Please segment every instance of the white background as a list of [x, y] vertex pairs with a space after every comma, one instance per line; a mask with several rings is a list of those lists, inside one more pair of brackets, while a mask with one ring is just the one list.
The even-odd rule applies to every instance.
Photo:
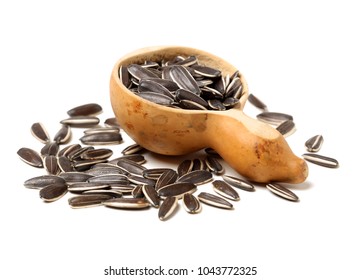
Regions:
[[[155, 268], [161, 265], [165, 268], [186, 268], [195, 270], [187, 279], [206, 278], [196, 275], [198, 266], [257, 266], [257, 276], [207, 276], [212, 279], [360, 279], [360, 190], [359, 179], [360, 167], [359, 113], [361, 49], [360, 36], [360, 10], [357, 1], [276, 1], [15, 1], [0, 4], [0, 81], [2, 130], [1, 141], [2, 152], [1, 169], [1, 260], [0, 279], [109, 279], [103, 274], [106, 267]], [[253, 193], [239, 191], [242, 200], [234, 204], [235, 210], [229, 211], [204, 206], [201, 214], [191, 216], [180, 207], [176, 215], [166, 222], [159, 222], [155, 208], [148, 211], [118, 211], [102, 207], [74, 210], [67, 205], [67, 197], [53, 203], [43, 203], [35, 190], [26, 189], [22, 184], [25, 180], [45, 173], [23, 163], [16, 154], [18, 148], [27, 147], [40, 150], [43, 145], [30, 135], [31, 123], [42, 122], [53, 136], [69, 108], [89, 102], [98, 102], [103, 108], [102, 120], [113, 116], [109, 98], [109, 77], [115, 62], [122, 56], [135, 49], [156, 45], [182, 45], [202, 49], [224, 58], [234, 65], [245, 75], [251, 92], [263, 100], [271, 110], [293, 114], [298, 131], [287, 139], [297, 156], [305, 152], [304, 141], [316, 134], [323, 134], [325, 141], [320, 153], [340, 160], [340, 169], [329, 169], [309, 164], [310, 174], [306, 183], [290, 187], [301, 198], [298, 204], [282, 200], [260, 187]], [[176, 164], [182, 158], [172, 159], [158, 156], [154, 162], [150, 154], [146, 154], [148, 167]], [[123, 133], [125, 143], [113, 147], [115, 157], [132, 141]], [[247, 104], [244, 111], [254, 117], [259, 112]], [[112, 276], [113, 279], [147, 279], [133, 276]], [[81, 136], [81, 130], [75, 130], [73, 142]], [[198, 187], [211, 192], [211, 185]]]

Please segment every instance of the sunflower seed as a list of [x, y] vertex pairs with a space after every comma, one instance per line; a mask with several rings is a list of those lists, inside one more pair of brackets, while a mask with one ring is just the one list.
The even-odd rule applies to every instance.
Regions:
[[197, 213], [201, 211], [201, 205], [197, 197], [189, 193], [187, 193], [183, 195], [183, 205], [186, 211], [192, 214], [193, 214]]
[[49, 142], [50, 140], [49, 134], [48, 133], [43, 125], [44, 124], [38, 123], [34, 123], [31, 127], [31, 132], [33, 136], [41, 142], [45, 144]]
[[192, 171], [200, 170], [204, 170], [205, 169], [205, 165], [204, 161], [198, 158], [194, 159], [193, 160], [193, 164]]
[[113, 151], [109, 149], [104, 149], [98, 149], [88, 150], [81, 154], [80, 158], [85, 159], [93, 159], [91, 160], [100, 159], [108, 159], [113, 153]]
[[278, 184], [272, 183], [273, 184], [268, 184], [266, 185], [267, 189], [271, 191], [273, 193], [281, 197], [291, 201], [297, 201], [300, 199], [294, 193], [285, 187]]
[[176, 197], [168, 196], [170, 197], [166, 197], [159, 207], [158, 214], [159, 219], [163, 221], [164, 220], [168, 219], [176, 209], [178, 205], [178, 200]]
[[214, 78], [221, 76], [221, 71], [217, 69], [205, 66], [197, 65], [193, 65], [192, 68], [194, 69], [195, 73], [199, 74], [205, 77]]
[[114, 198], [118, 198], [122, 197], [124, 193], [121, 191], [113, 189], [101, 189], [97, 190], [88, 190], [83, 192], [82, 194], [86, 195], [91, 194], [104, 194], [112, 196]]
[[147, 169], [143, 166], [133, 161], [127, 159], [121, 158], [122, 159], [118, 160], [117, 165], [118, 166], [122, 169], [132, 174], [141, 175], [142, 175], [144, 170], [146, 170]]
[[119, 123], [115, 117], [111, 117], [113, 118], [108, 118], [104, 121], [104, 125], [106, 125], [108, 127], [114, 127], [121, 128]]
[[58, 161], [56, 156], [50, 155], [48, 155], [44, 157], [44, 164], [45, 170], [49, 173], [47, 174], [57, 175], [59, 172]]
[[139, 185], [135, 187], [132, 191], [132, 196], [135, 198], [140, 198], [144, 197], [143, 189], [143, 185]]
[[120, 66], [119, 71], [119, 77], [122, 82], [123, 83], [125, 87], [129, 88], [131, 85], [131, 80], [129, 76], [129, 73], [127, 67], [124, 66]]
[[208, 103], [209, 107], [215, 110], [221, 111], [226, 110], [226, 108], [222, 102], [223, 101], [221, 101], [217, 99], [212, 99], [208, 100]]
[[71, 161], [70, 160], [70, 159], [65, 156], [59, 156], [57, 159], [57, 163], [62, 173], [63, 172], [68, 172], [75, 171]]
[[173, 172], [177, 173], [172, 169], [168, 168], [154, 168], [150, 169], [147, 169], [143, 171], [142, 176], [149, 179], [158, 180], [161, 175], [166, 172]]
[[333, 168], [337, 168], [339, 165], [338, 161], [335, 159], [328, 157], [316, 154], [308, 153], [306, 153], [302, 155], [304, 159], [310, 162], [324, 167]]
[[159, 196], [164, 197], [171, 196], [180, 197], [186, 193], [191, 193], [195, 191], [196, 191], [197, 188], [195, 184], [186, 182], [175, 182], [177, 183], [170, 184], [162, 187], [157, 190]]
[[189, 72], [184, 66], [176, 65], [170, 69], [170, 76], [173, 81], [177, 84], [179, 88], [188, 90], [200, 96], [201, 92], [201, 91], [197, 84], [197, 83]]
[[90, 168], [96, 164], [104, 163], [108, 160], [106, 159], [79, 159], [77, 160], [73, 160], [73, 166], [75, 170], [80, 172], [81, 171], [85, 171], [90, 169]]
[[239, 77], [235, 77], [230, 83], [226, 89], [224, 97], [234, 97], [238, 99], [240, 98], [242, 91], [242, 85], [241, 81]]
[[53, 140], [58, 144], [64, 144], [70, 141], [72, 133], [70, 127], [67, 125], [62, 125], [61, 129], [55, 135]]
[[244, 180], [233, 176], [227, 175], [223, 175], [222, 177], [224, 181], [231, 185], [231, 186], [247, 191], [255, 191], [255, 190], [254, 186], [250, 183]]
[[93, 176], [89, 177], [86, 181], [90, 183], [110, 184], [120, 184], [128, 186], [129, 184], [129, 182], [128, 177], [122, 174], [105, 174], [107, 175], [103, 175]]
[[75, 183], [68, 186], [68, 190], [73, 193], [82, 193], [86, 191], [93, 190], [99, 190], [106, 189], [110, 189], [110, 185], [108, 184], [101, 183], [95, 182], [77, 182], [79, 183]]
[[208, 107], [208, 103], [203, 98], [198, 95], [194, 94], [193, 92], [183, 89], [178, 89], [175, 93], [176, 99], [179, 101], [183, 100], [187, 100], [192, 101], [199, 104], [201, 106], [206, 107], [204, 108]]
[[160, 204], [160, 199], [157, 192], [156, 191], [153, 186], [145, 185], [142, 186], [142, 191], [145, 197], [149, 202], [152, 206], [158, 208]]
[[182, 109], [197, 110], [207, 110], [207, 107], [203, 106], [197, 102], [190, 100], [184, 99], [179, 101], [179, 107], [184, 108]]
[[51, 155], [52, 155], [56, 156], [59, 150], [59, 145], [55, 142], [49, 142], [41, 149], [40, 153], [42, 156]]
[[324, 140], [322, 135], [316, 135], [307, 140], [305, 144], [307, 151], [312, 152], [318, 152], [321, 148]]
[[182, 176], [187, 173], [191, 171], [193, 167], [193, 160], [185, 159], [187, 160], [182, 161], [179, 165], [177, 169], [179, 176]]
[[114, 174], [112, 175], [121, 174], [126, 175], [130, 174], [125, 172], [117, 166], [108, 164], [109, 163], [104, 163], [107, 165], [103, 166], [99, 166], [99, 164], [93, 165], [90, 169], [85, 171], [85, 173], [95, 176], [104, 175], [109, 175]]
[[169, 169], [161, 174], [159, 178], [157, 180], [155, 185], [155, 189], [158, 191], [161, 188], [167, 185], [175, 183], [177, 179], [178, 175], [176, 171], [175, 170]]
[[263, 112], [257, 115], [257, 119], [258, 119], [269, 124], [276, 125], [280, 125], [282, 122], [290, 120], [293, 120], [293, 117], [290, 115], [282, 113], [274, 112]]
[[95, 127], [93, 128], [87, 129], [83, 131], [85, 135], [89, 134], [106, 133], [120, 133], [120, 128], [116, 127]]
[[254, 106], [259, 109], [264, 111], [268, 111], [268, 109], [266, 105], [258, 98], [253, 94], [251, 92], [248, 97], [248, 101]]
[[63, 156], [70, 158], [71, 158], [71, 155], [80, 149], [81, 149], [81, 145], [79, 144], [72, 144], [70, 145], [69, 145], [65, 147], [61, 150], [59, 151], [57, 155], [60, 157]]
[[209, 148], [205, 148], [205, 152], [208, 154], [212, 156], [215, 156], [220, 157], [220, 156], [214, 149], [207, 147]]
[[138, 185], [138, 184], [142, 184], [149, 185], [153, 187], [155, 187], [156, 181], [154, 180], [145, 178], [141, 176], [133, 175], [128, 175], [128, 177], [127, 177], [131, 183]]
[[170, 97], [165, 95], [154, 92], [142, 92], [137, 95], [141, 97], [143, 97], [142, 98], [157, 104], [162, 105], [168, 106], [173, 104], [174, 100]]
[[224, 172], [224, 168], [217, 159], [213, 156], [207, 156], [205, 160], [205, 162], [209, 170], [217, 175], [219, 175], [223, 173]]
[[65, 184], [65, 180], [62, 178], [58, 176], [54, 175], [41, 175], [43, 176], [38, 176], [27, 180], [24, 182], [24, 186], [31, 189], [40, 189], [48, 185], [55, 184]]
[[138, 80], [146, 79], [151, 78], [157, 78], [159, 77], [148, 69], [144, 68], [139, 65], [135, 64], [132, 64], [127, 67], [128, 71], [132, 76]]
[[145, 157], [143, 155], [139, 154], [132, 154], [130, 155], [126, 155], [113, 159], [109, 160], [109, 163], [114, 164], [116, 165], [119, 160], [123, 160], [123, 159], [135, 162], [135, 163], [140, 164], [140, 165], [145, 163], [146, 161]]
[[171, 93], [167, 88], [160, 84], [152, 80], [141, 80], [138, 86], [138, 91], [139, 93], [148, 92], [154, 92], [168, 97], [172, 99], [173, 99], [173, 95]]
[[144, 198], [123, 197], [122, 197], [120, 198], [114, 198], [104, 201], [102, 204], [108, 207], [123, 209], [142, 209], [150, 207], [150, 203]]
[[98, 125], [100, 120], [97, 117], [93, 116], [73, 116], [75, 117], [70, 117], [66, 119], [61, 120], [60, 123], [71, 127], [84, 128], [90, 127]]
[[198, 195], [198, 199], [202, 202], [206, 204], [220, 208], [227, 209], [232, 209], [233, 207], [233, 205], [231, 203], [224, 199], [216, 195], [211, 194], [206, 192], [202, 192]]
[[75, 172], [63, 172], [59, 174], [59, 177], [63, 178], [68, 184], [74, 183], [85, 182], [90, 178], [94, 176], [82, 172], [78, 172], [74, 171]]
[[148, 78], [150, 79], [141, 80], [140, 83], [143, 81], [152, 81], [157, 83], [161, 85], [167, 89], [171, 92], [175, 92], [178, 88], [179, 89], [178, 85], [173, 81], [169, 79], [155, 78]]
[[113, 133], [106, 132], [102, 133], [92, 134], [85, 135], [79, 139], [81, 142], [86, 145], [114, 145], [119, 144], [123, 141], [121, 134], [119, 133]]
[[288, 120], [281, 123], [281, 124], [276, 127], [276, 131], [277, 130], [285, 137], [286, 137], [294, 133], [296, 129], [295, 127], [295, 123], [291, 120]]
[[192, 171], [178, 178], [177, 182], [185, 182], [192, 183], [196, 185], [199, 185], [204, 184], [211, 181], [212, 179], [212, 173], [208, 171], [204, 170], [194, 170], [196, 171]]
[[103, 202], [110, 199], [114, 199], [112, 198], [114, 197], [108, 194], [89, 194], [85, 195], [81, 195], [72, 197], [68, 199], [68, 201], [69, 205], [73, 208], [84, 208], [103, 205], [102, 204]]
[[240, 199], [240, 198], [236, 190], [233, 189], [230, 185], [225, 182], [221, 180], [216, 180], [213, 182], [213, 188], [215, 192], [224, 197], [236, 201]]
[[237, 105], [240, 101], [239, 99], [232, 97], [228, 97], [224, 99], [222, 104], [224, 105], [226, 109], [232, 108]]
[[20, 148], [17, 152], [21, 160], [30, 165], [35, 167], [42, 168], [43, 166], [43, 161], [39, 153], [29, 148]]
[[81, 159], [81, 155], [87, 151], [89, 150], [93, 150], [95, 148], [91, 146], [87, 146], [85, 147], [80, 147], [79, 149], [75, 149], [73, 150], [68, 154], [68, 158], [72, 160], [74, 160]]
[[40, 198], [46, 202], [52, 202], [57, 200], [66, 194], [68, 190], [68, 186], [64, 183], [54, 183], [56, 184], [51, 184], [46, 186], [39, 191]]
[[89, 103], [87, 104], [81, 105], [73, 108], [67, 111], [67, 113], [70, 117], [83, 116], [93, 116], [101, 113], [102, 112], [102, 108], [99, 104], [93, 103]]
[[138, 144], [134, 144], [129, 146], [124, 149], [123, 148], [122, 154], [125, 155], [129, 155], [136, 154], [142, 151], [143, 149], [144, 151], [144, 148]]
[[132, 193], [134, 189], [136, 187], [129, 184], [110, 184], [111, 188], [109, 189], [114, 190], [121, 192], [124, 195], [128, 195], [132, 194]]
[[190, 66], [195, 65], [199, 62], [198, 61], [197, 57], [192, 55], [193, 56], [190, 56], [186, 58], [179, 60], [173, 64], [185, 66]]

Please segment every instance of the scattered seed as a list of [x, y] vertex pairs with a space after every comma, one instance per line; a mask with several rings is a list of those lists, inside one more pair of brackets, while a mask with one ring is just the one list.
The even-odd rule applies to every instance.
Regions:
[[27, 180], [24, 182], [24, 186], [31, 189], [40, 189], [48, 185], [55, 184], [65, 184], [65, 180], [62, 178], [58, 176], [54, 175], [41, 175], [43, 176], [38, 176]]
[[41, 142], [45, 144], [49, 142], [50, 140], [49, 134], [48, 133], [43, 125], [44, 124], [38, 123], [34, 123], [31, 127], [31, 132], [33, 136]]
[[278, 184], [273, 183], [271, 184], [267, 184], [266, 186], [268, 190], [282, 198], [292, 201], [297, 201], [300, 199], [294, 193], [285, 187]]
[[153, 187], [155, 187], [156, 181], [151, 179], [143, 178], [145, 177], [129, 174], [127, 177], [131, 183], [138, 185], [138, 184], [142, 184], [149, 185]]
[[111, 118], [107, 118], [104, 122], [104, 124], [108, 127], [114, 127], [121, 128], [119, 123], [115, 117]]
[[212, 182], [213, 184], [213, 188], [215, 192], [224, 197], [233, 200], [238, 201], [240, 198], [236, 190], [235, 190], [227, 183], [223, 181], [219, 180], [216, 180]]
[[67, 125], [62, 125], [61, 129], [55, 135], [53, 140], [58, 144], [64, 144], [69, 142], [71, 138], [72, 133], [71, 132], [71, 128]]
[[219, 175], [223, 173], [224, 172], [224, 168], [216, 158], [212, 156], [207, 156], [205, 162], [209, 170], [217, 175]]
[[46, 202], [52, 202], [57, 200], [66, 194], [68, 190], [68, 186], [64, 183], [54, 183], [56, 184], [51, 184], [46, 186], [39, 191], [40, 197], [40, 198]]
[[185, 174], [189, 172], [193, 169], [193, 160], [185, 159], [187, 160], [182, 161], [179, 165], [177, 169], [179, 176], [183, 176]]
[[139, 185], [135, 187], [132, 191], [132, 196], [135, 198], [143, 198], [144, 196], [143, 189], [143, 185]]
[[53, 155], [56, 156], [59, 150], [59, 145], [55, 142], [47, 142], [44, 147], [41, 149], [40, 154], [43, 156], [49, 155]]
[[316, 135], [307, 140], [305, 144], [307, 151], [312, 152], [318, 152], [321, 148], [324, 140], [322, 135]]
[[104, 132], [103, 133], [91, 134], [85, 135], [79, 139], [81, 142], [86, 145], [113, 145], [120, 144], [123, 140], [121, 135], [120, 133]]
[[143, 171], [142, 176], [149, 179], [158, 180], [161, 175], [165, 172], [176, 172], [172, 169], [168, 168], [150, 168], [152, 169], [147, 169]]
[[276, 127], [276, 131], [277, 130], [285, 137], [289, 136], [294, 133], [296, 129], [295, 127], [295, 123], [291, 120], [286, 120]]
[[134, 144], [129, 146], [124, 149], [123, 148], [122, 154], [125, 155], [130, 155], [137, 154], [143, 150], [144, 150], [144, 148], [138, 144]]
[[120, 133], [120, 128], [116, 127], [95, 127], [88, 129], [84, 130], [84, 134], [89, 134], [106, 133]]
[[228, 175], [226, 175], [226, 174], [222, 176], [223, 180], [232, 186], [246, 191], [255, 191], [255, 189], [253, 185], [251, 183], [244, 180], [243, 179]]
[[282, 122], [290, 120], [293, 120], [293, 117], [290, 115], [282, 113], [274, 112], [263, 112], [257, 115], [257, 119], [266, 123], [274, 125], [280, 125]]
[[224, 199], [216, 195], [211, 194], [206, 192], [202, 192], [198, 195], [198, 199], [202, 202], [206, 204], [220, 208], [227, 209], [232, 209], [233, 207], [233, 205], [231, 203]]
[[112, 156], [113, 152], [112, 150], [103, 148], [104, 149], [98, 149], [88, 150], [83, 153], [82, 153], [80, 157], [83, 159], [95, 160], [98, 159], [107, 159]]
[[72, 197], [68, 199], [68, 201], [69, 205], [73, 208], [84, 208], [98, 206], [102, 205], [103, 202], [113, 198], [114, 197], [108, 194], [87, 194], [85, 195], [81, 195]]
[[57, 175], [59, 172], [58, 161], [56, 156], [50, 155], [48, 155], [44, 157], [44, 164], [45, 170], [49, 173], [47, 174]]
[[73, 193], [82, 193], [86, 191], [93, 190], [98, 190], [109, 189], [111, 185], [102, 183], [94, 182], [78, 182], [80, 183], [75, 183], [68, 186], [68, 190]]
[[88, 103], [90, 104], [86, 104], [75, 107], [67, 111], [67, 113], [70, 117], [83, 116], [93, 116], [101, 113], [102, 112], [102, 108], [99, 104], [93, 103]]
[[39, 153], [29, 148], [20, 148], [17, 152], [17, 153], [22, 161], [23, 160], [26, 163], [34, 167], [42, 168], [43, 166], [43, 161]]
[[92, 176], [88, 174], [85, 175], [91, 176], [85, 181], [92, 183], [107, 184], [111, 185], [112, 184], [119, 184], [127, 186], [129, 185], [129, 182], [128, 177], [122, 174], [108, 174], [104, 175]]
[[268, 111], [267, 106], [258, 98], [253, 94], [251, 92], [248, 97], [248, 101], [254, 106], [259, 109], [263, 111]]
[[132, 174], [141, 175], [143, 175], [144, 170], [146, 170], [147, 169], [143, 166], [135, 162], [128, 159], [122, 158], [120, 158], [117, 163], [117, 166], [126, 171]]
[[339, 165], [338, 161], [335, 159], [328, 157], [316, 154], [308, 153], [306, 153], [302, 155], [304, 159], [310, 162], [324, 167], [333, 168], [337, 168]]
[[180, 197], [186, 193], [190, 193], [195, 192], [197, 188], [195, 184], [186, 182], [175, 182], [177, 183], [170, 184], [162, 187], [157, 190], [159, 196], [162, 197], [166, 197], [171, 196]]
[[175, 183], [178, 177], [177, 171], [170, 169], [162, 173], [158, 179], [157, 180], [155, 185], [155, 189], [158, 191], [161, 188], [167, 185]]
[[201, 205], [197, 197], [189, 193], [187, 193], [183, 195], [183, 205], [184, 207], [187, 212], [193, 214], [197, 213], [201, 211]]
[[74, 116], [60, 121], [61, 124], [67, 125], [71, 127], [84, 128], [90, 127], [98, 125], [100, 120], [97, 117], [93, 116]]
[[78, 172], [74, 171], [75, 172], [63, 172], [59, 174], [59, 177], [63, 178], [68, 184], [74, 183], [85, 182], [90, 178], [94, 176], [82, 172]]
[[196, 185], [199, 185], [204, 184], [211, 181], [213, 177], [211, 172], [204, 170], [194, 170], [196, 171], [192, 171], [178, 178], [177, 182], [185, 182], [192, 183]]
[[72, 163], [68, 157], [64, 156], [59, 156], [57, 159], [57, 163], [61, 172], [70, 172], [75, 171], [73, 166]]
[[158, 208], [160, 204], [160, 199], [158, 195], [158, 194], [153, 186], [147, 185], [143, 185], [142, 187], [142, 191], [145, 197], [149, 202], [152, 206]]
[[150, 207], [150, 203], [144, 198], [123, 197], [122, 197], [120, 198], [114, 198], [104, 201], [102, 204], [108, 207], [123, 209], [142, 209]]
[[166, 197], [162, 203], [161, 203], [158, 211], [158, 215], [159, 219], [163, 221], [169, 218], [174, 212], [177, 207], [178, 203], [178, 199], [176, 197], [168, 196], [170, 197]]

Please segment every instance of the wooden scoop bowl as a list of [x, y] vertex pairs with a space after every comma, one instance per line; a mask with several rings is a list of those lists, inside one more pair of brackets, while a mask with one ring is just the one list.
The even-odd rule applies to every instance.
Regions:
[[217, 151], [228, 164], [244, 177], [254, 182], [265, 183], [273, 181], [292, 183], [302, 183], [308, 175], [308, 168], [304, 160], [294, 155], [284, 138], [278, 131], [268, 125], [245, 115], [242, 110], [248, 97], [248, 86], [242, 74], [241, 78], [243, 94], [238, 105], [231, 109], [224, 111], [187, 110], [168, 107], [145, 100], [128, 90], [119, 79], [119, 69], [120, 65], [141, 64], [146, 60], [153, 61], [169, 60], [178, 55], [187, 56], [193, 55], [197, 56], [199, 63], [221, 70], [223, 75], [228, 74], [232, 75], [237, 69], [226, 61], [212, 54], [192, 48], [173, 46], [151, 47], [138, 50], [122, 57], [115, 65], [111, 75], [110, 86], [110, 94], [112, 107], [116, 117], [121, 126], [132, 139], [145, 148], [156, 153], [167, 155], [181, 155], [193, 152], [209, 146]]

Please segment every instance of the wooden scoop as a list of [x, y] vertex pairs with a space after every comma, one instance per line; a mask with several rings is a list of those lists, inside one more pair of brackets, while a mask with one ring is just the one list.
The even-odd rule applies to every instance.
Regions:
[[153, 61], [171, 60], [178, 55], [187, 56], [193, 55], [197, 56], [199, 63], [221, 70], [223, 75], [228, 74], [232, 75], [237, 69], [226, 61], [212, 54], [192, 48], [173, 46], [165, 46], [140, 49], [123, 57], [115, 64], [110, 81], [110, 94], [112, 107], [116, 117], [121, 126], [132, 139], [145, 148], [156, 153], [167, 155], [181, 155], [193, 152], [209, 146], [217, 151], [228, 164], [243, 176], [252, 181], [263, 183], [274, 181], [292, 183], [302, 183], [308, 175], [308, 168], [304, 160], [294, 155], [284, 138], [278, 131], [268, 125], [245, 115], [242, 111], [248, 97], [248, 86], [242, 74], [241, 77], [243, 92], [239, 103], [236, 107], [223, 111], [188, 110], [166, 107], [146, 100], [129, 91], [122, 83], [119, 78], [119, 69], [120, 65], [141, 64], [146, 60]]

